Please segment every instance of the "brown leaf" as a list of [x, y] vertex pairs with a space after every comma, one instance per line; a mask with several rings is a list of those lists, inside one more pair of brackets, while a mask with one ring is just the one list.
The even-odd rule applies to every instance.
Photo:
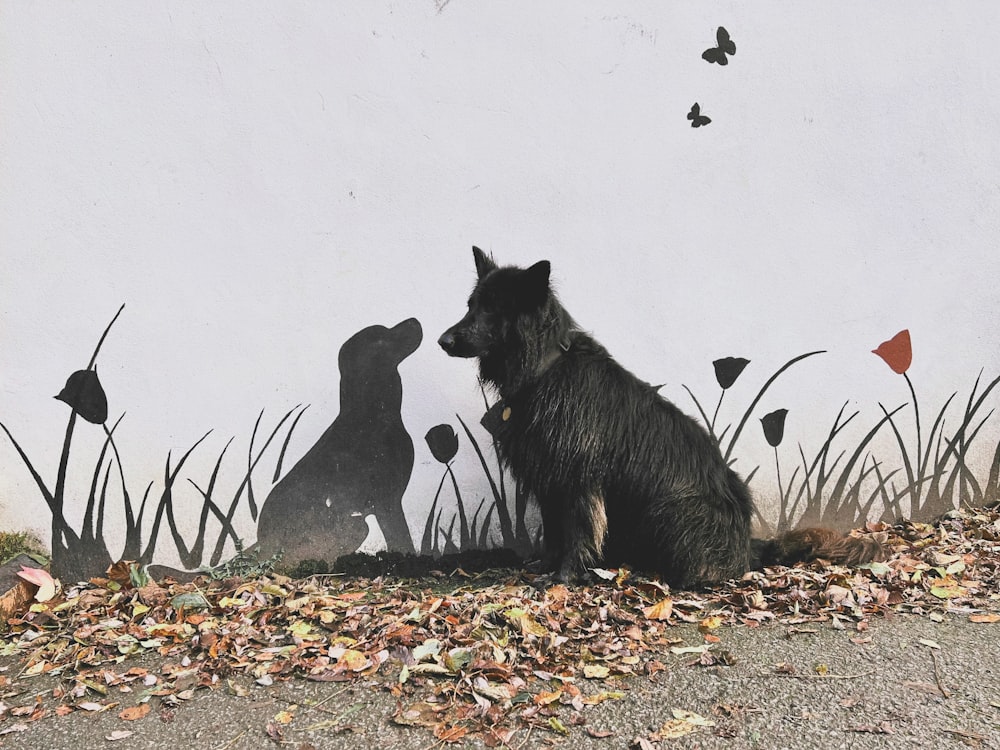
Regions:
[[454, 725], [449, 726], [443, 722], [434, 727], [433, 733], [438, 740], [445, 743], [452, 743], [460, 741], [469, 732], [466, 727]]
[[284, 738], [282, 729], [280, 725], [273, 721], [268, 721], [265, 727], [265, 733], [270, 739], [277, 743], [283, 742]]
[[588, 735], [593, 738], [600, 739], [607, 738], [613, 736], [613, 732], [605, 730], [598, 730], [591, 727], [586, 727], [585, 730]]
[[978, 613], [969, 615], [969, 621], [975, 623], [988, 623], [988, 624], [1000, 622], [1000, 614], [994, 613]]
[[128, 707], [122, 710], [119, 714], [119, 718], [128, 721], [132, 721], [140, 719], [144, 717], [150, 712], [151, 708], [150, 703], [142, 703], [137, 705]]
[[424, 702], [417, 702], [404, 709], [400, 708], [392, 719], [395, 724], [406, 726], [413, 726], [436, 727], [440, 722], [438, 714], [446, 710], [446, 706]]

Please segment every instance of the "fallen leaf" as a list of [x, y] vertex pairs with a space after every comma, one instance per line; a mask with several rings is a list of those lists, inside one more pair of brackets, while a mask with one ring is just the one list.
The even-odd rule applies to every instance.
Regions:
[[517, 608], [508, 610], [505, 614], [509, 622], [520, 630], [523, 635], [531, 635], [540, 637], [548, 635], [549, 631], [534, 619], [532, 615], [522, 609]]
[[45, 602], [50, 600], [54, 597], [56, 589], [56, 580], [43, 568], [37, 568], [22, 565], [21, 570], [17, 572], [17, 576], [37, 586], [38, 589], [33, 598], [39, 602]]
[[970, 622], [977, 623], [993, 623], [1000, 622], [1000, 614], [994, 613], [976, 613], [969, 616]]
[[133, 732], [128, 730], [115, 730], [105, 737], [106, 741], [112, 742], [122, 740], [132, 736]]
[[449, 726], [443, 723], [434, 728], [434, 735], [440, 742], [449, 743], [459, 742], [468, 732], [467, 728], [455, 725]]
[[557, 701], [560, 699], [564, 691], [560, 690], [554, 691], [543, 691], [534, 697], [534, 702], [538, 705], [548, 705]]
[[338, 664], [342, 664], [348, 669], [355, 672], [363, 670], [368, 666], [369, 662], [368, 658], [362, 653], [356, 650], [350, 649], [346, 649], [340, 656], [338, 660]]
[[556, 717], [550, 717], [548, 723], [551, 730], [564, 736], [568, 736], [570, 733], [568, 728]]
[[718, 628], [722, 625], [724, 621], [722, 617], [717, 615], [707, 617], [701, 620], [698, 625], [699, 630], [704, 633]]
[[581, 702], [585, 705], [596, 705], [607, 700], [617, 700], [625, 698], [625, 692], [615, 691], [606, 691], [601, 693], [590, 696], [583, 697]]
[[707, 644], [703, 644], [698, 646], [682, 647], [670, 646], [669, 651], [673, 654], [677, 655], [694, 654], [702, 654], [709, 650], [710, 646]]
[[440, 640], [431, 638], [414, 648], [412, 652], [413, 659], [418, 662], [434, 658], [440, 653], [442, 646]]
[[651, 620], [664, 621], [669, 619], [673, 611], [673, 600], [669, 598], [664, 598], [654, 604], [644, 608], [643, 613], [646, 618]]
[[671, 709], [673, 719], [669, 720], [655, 733], [651, 739], [659, 740], [666, 739], [675, 739], [686, 735], [705, 727], [715, 727], [715, 722], [694, 712], [681, 709]]
[[436, 726], [440, 723], [439, 714], [446, 710], [447, 706], [422, 702], [418, 702], [397, 711], [392, 720], [395, 724], [406, 726], [418, 726], [431, 727]]
[[119, 714], [119, 718], [128, 721], [132, 721], [140, 719], [144, 717], [150, 712], [151, 708], [150, 703], [144, 703], [128, 707], [122, 710]]

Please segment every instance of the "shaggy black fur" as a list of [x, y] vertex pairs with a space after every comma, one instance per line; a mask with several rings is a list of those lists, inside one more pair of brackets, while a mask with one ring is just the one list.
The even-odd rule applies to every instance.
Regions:
[[481, 377], [495, 389], [500, 399], [484, 419], [513, 475], [540, 502], [546, 558], [560, 580], [574, 580], [595, 564], [627, 563], [644, 570], [656, 571], [673, 586], [693, 586], [742, 575], [762, 552], [769, 556], [790, 545], [773, 544], [751, 551], [750, 526], [753, 503], [745, 483], [726, 464], [707, 431], [614, 360], [603, 346], [578, 328], [549, 286], [550, 264], [544, 260], [527, 268], [499, 267], [478, 248], [473, 248], [478, 277], [465, 317], [441, 336], [438, 342], [450, 356], [478, 358]]

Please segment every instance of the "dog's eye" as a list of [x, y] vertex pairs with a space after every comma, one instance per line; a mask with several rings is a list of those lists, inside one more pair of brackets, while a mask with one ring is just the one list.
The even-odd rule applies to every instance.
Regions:
[[476, 308], [483, 312], [487, 312], [495, 310], [497, 306], [495, 295], [483, 292], [479, 292], [472, 297], [469, 302], [470, 309]]

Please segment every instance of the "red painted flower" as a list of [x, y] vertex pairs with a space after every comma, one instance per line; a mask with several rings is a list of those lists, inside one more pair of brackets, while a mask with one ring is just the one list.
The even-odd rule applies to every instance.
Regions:
[[881, 357], [893, 371], [899, 374], [905, 374], [912, 361], [912, 352], [910, 336], [908, 329], [904, 329], [888, 340], [880, 344], [873, 352]]

